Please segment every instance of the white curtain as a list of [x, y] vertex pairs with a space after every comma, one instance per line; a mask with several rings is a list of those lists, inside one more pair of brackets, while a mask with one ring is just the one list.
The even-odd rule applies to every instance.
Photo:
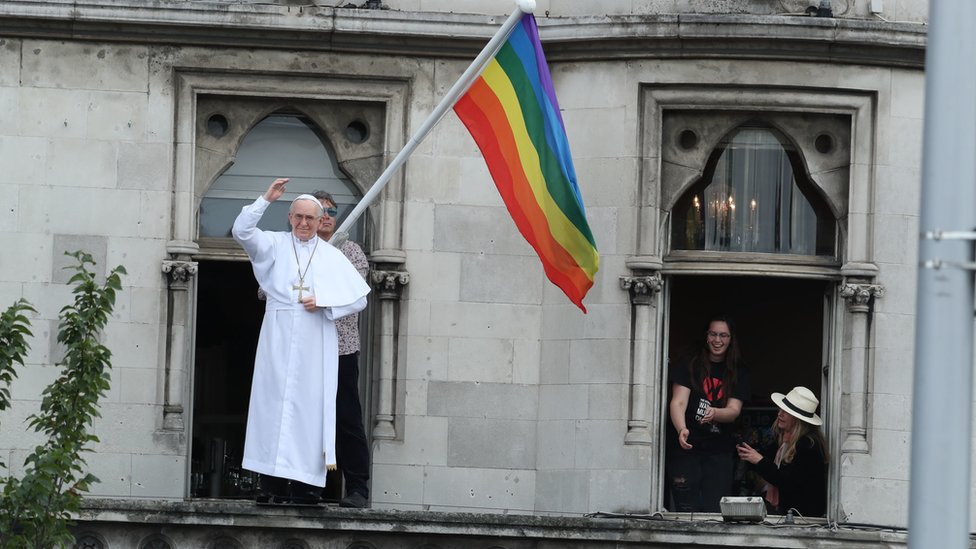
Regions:
[[[697, 235], [700, 230], [700, 219], [704, 218], [704, 250], [757, 252], [816, 255], [817, 216], [812, 206], [797, 186], [791, 161], [782, 143], [771, 131], [759, 128], [742, 128], [724, 143], [724, 150], [719, 158], [710, 183], [705, 189], [702, 200], [694, 196], [688, 216], [688, 236]], [[691, 237], [689, 244], [699, 239]]]

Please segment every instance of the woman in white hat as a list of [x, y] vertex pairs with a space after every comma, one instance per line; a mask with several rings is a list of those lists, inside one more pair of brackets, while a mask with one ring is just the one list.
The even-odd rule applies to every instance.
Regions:
[[829, 456], [821, 429], [822, 419], [815, 413], [820, 401], [809, 389], [799, 386], [792, 389], [788, 394], [772, 393], [771, 399], [780, 409], [772, 429], [777, 436], [778, 446], [763, 455], [744, 442], [736, 446], [739, 458], [751, 464], [758, 474], [767, 482], [765, 498], [775, 512], [784, 514], [791, 508], [803, 516], [824, 516], [826, 509], [826, 481]]

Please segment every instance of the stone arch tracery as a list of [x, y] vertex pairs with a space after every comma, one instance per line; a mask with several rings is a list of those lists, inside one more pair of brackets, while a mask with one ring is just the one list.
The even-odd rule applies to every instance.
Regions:
[[[339, 100], [303, 101], [279, 99], [243, 98], [214, 95], [203, 95], [198, 98], [196, 124], [196, 136], [194, 182], [194, 193], [198, 204], [211, 184], [233, 163], [242, 142], [254, 127], [268, 116], [277, 113], [299, 113], [309, 119], [322, 133], [335, 155], [338, 166], [362, 195], [384, 169], [384, 124], [385, 108], [383, 103]], [[345, 137], [346, 129], [355, 122], [363, 123], [371, 131], [366, 141], [354, 143]], [[216, 136], [207, 131], [208, 120], [215, 114], [223, 116], [229, 122], [227, 134]]]
[[[795, 149], [801, 160], [801, 166], [836, 218], [841, 221], [847, 216], [850, 158], [850, 115], [832, 114], [745, 112], [674, 111], [667, 114], [663, 119], [661, 159], [663, 173], [661, 205], [663, 211], [670, 211], [678, 200], [704, 175], [708, 159], [724, 138], [739, 128], [750, 124], [767, 126], [783, 135]], [[833, 145], [821, 152], [816, 149], [817, 136], [829, 135]], [[686, 131], [697, 136], [693, 142], [689, 142]]]
[[[730, 130], [720, 138], [708, 156], [702, 170], [702, 177], [687, 186], [671, 207], [671, 250], [712, 250], [738, 252], [778, 253], [832, 256], [835, 252], [836, 218], [821, 190], [809, 179], [805, 161], [790, 136], [761, 120], [748, 120]], [[686, 129], [680, 135], [691, 131]]]

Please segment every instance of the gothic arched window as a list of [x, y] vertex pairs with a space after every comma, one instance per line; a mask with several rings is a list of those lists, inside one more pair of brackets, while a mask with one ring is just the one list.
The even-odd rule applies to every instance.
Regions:
[[833, 256], [835, 252], [836, 221], [823, 199], [808, 179], [801, 157], [794, 146], [778, 131], [766, 126], [744, 125], [735, 129], [720, 142], [708, 159], [703, 177], [680, 198], [673, 209], [672, 230], [672, 249], [790, 254], [813, 256]]
[[[249, 204], [266, 191], [271, 181], [278, 177], [290, 177], [287, 192], [281, 200], [270, 206], [258, 227], [267, 230], [290, 230], [286, 214], [291, 201], [300, 194], [323, 190], [330, 193], [336, 201], [340, 219], [353, 208], [361, 196], [355, 186], [339, 168], [330, 144], [321, 135], [314, 123], [302, 116], [290, 114], [272, 114], [257, 124], [246, 135], [237, 152], [234, 164], [218, 177], [208, 190], [200, 205], [200, 237], [229, 237], [232, 224], [244, 205]], [[363, 217], [349, 232], [352, 239], [362, 241]]]

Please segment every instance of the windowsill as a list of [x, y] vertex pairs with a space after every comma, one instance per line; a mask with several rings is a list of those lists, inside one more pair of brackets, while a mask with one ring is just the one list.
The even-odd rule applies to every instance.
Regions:
[[690, 513], [666, 511], [653, 515], [660, 520], [679, 522], [714, 522], [733, 525], [751, 525], [769, 527], [784, 528], [794, 526], [799, 528], [830, 525], [830, 522], [824, 517], [804, 517], [796, 515], [792, 517], [792, 523], [787, 522], [787, 517], [783, 515], [770, 514], [763, 520], [758, 522], [750, 521], [734, 521], [726, 522], [720, 513]]
[[663, 258], [662, 273], [667, 274], [705, 274], [783, 276], [841, 279], [841, 262], [833, 257], [827, 257], [747, 252], [728, 252], [685, 250], [674, 250]]
[[231, 238], [205, 237], [200, 237], [197, 241], [199, 245], [199, 251], [193, 255], [194, 260], [212, 260], [245, 261], [249, 260], [246, 253], [240, 245]]

